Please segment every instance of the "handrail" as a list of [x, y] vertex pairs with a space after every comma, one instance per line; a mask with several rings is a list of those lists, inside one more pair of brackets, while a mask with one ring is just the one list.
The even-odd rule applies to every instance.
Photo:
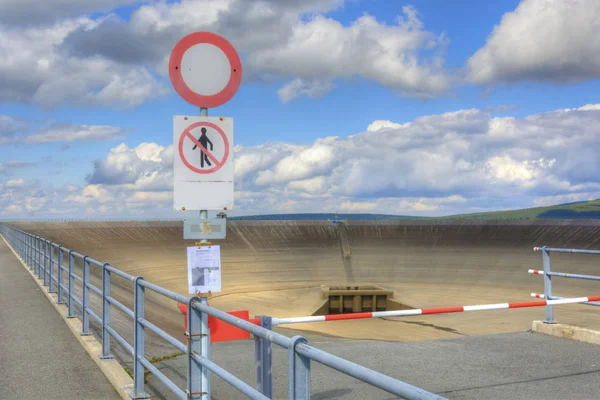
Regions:
[[[112, 358], [110, 337], [134, 356], [134, 384], [132, 396], [136, 398], [144, 398], [144, 368], [149, 370], [179, 398], [193, 400], [210, 399], [210, 382], [207, 378], [209, 371], [220, 377], [249, 398], [262, 400], [271, 398], [271, 342], [289, 350], [288, 380], [290, 384], [289, 399], [310, 398], [310, 359], [388, 392], [409, 399], [445, 399], [442, 397], [310, 346], [305, 338], [298, 336], [291, 338], [271, 331], [271, 317], [261, 317], [261, 325], [259, 326], [209, 306], [198, 297], [187, 297], [121, 271], [107, 263], [101, 262], [39, 236], [2, 224], [0, 232], [29, 268], [47, 283], [48, 274], [52, 283], [56, 282], [59, 292], [67, 290], [69, 312], [68, 317], [74, 317], [73, 305], [78, 305], [81, 311], [82, 335], [89, 334], [90, 317], [102, 327], [102, 353], [99, 358]], [[209, 315], [239, 328], [254, 335], [256, 343], [256, 359], [257, 365], [256, 390], [210, 360], [209, 334], [207, 319]], [[188, 305], [188, 346], [144, 318], [145, 289], [179, 302]], [[178, 387], [147, 360], [144, 354], [144, 329], [149, 330], [176, 348], [186, 353], [190, 364], [185, 391]], [[134, 309], [129, 309], [110, 295], [110, 277], [112, 273], [133, 282]], [[134, 345], [129, 344], [110, 324], [111, 304], [134, 320]], [[90, 264], [102, 268], [102, 290], [90, 283]], [[102, 314], [98, 315], [90, 307], [89, 292], [100, 296], [103, 300]], [[83, 277], [75, 274], [73, 261], [77, 258], [83, 261]], [[82, 298], [75, 296], [75, 281], [81, 282]], [[63, 254], [67, 254], [68, 270], [62, 264]], [[62, 281], [63, 271], [67, 272], [68, 284], [64, 285]], [[60, 258], [55, 262], [52, 257], [56, 248]], [[54, 276], [52, 265], [57, 265], [57, 279]]]
[[[542, 253], [543, 270], [537, 270], [529, 269], [528, 272], [530, 274], [543, 276], [544, 282], [544, 293], [531, 293], [532, 297], [545, 298], [551, 300], [562, 300], [564, 297], [553, 295], [552, 277], [567, 278], [600, 281], [600, 276], [587, 275], [581, 274], [575, 274], [560, 272], [555, 272], [551, 271], [551, 253], [564, 253], [577, 254], [600, 255], [600, 250], [575, 249], [559, 248], [554, 248], [543, 246], [541, 247], [534, 247], [533, 251]], [[548, 324], [554, 324], [558, 322], [554, 319], [553, 304], [549, 303], [546, 307], [546, 319], [543, 321]], [[600, 304], [592, 302], [585, 302], [584, 305], [598, 306]]]
[[534, 247], [533, 251], [540, 252], [547, 252], [566, 253], [587, 254], [596, 255], [600, 255], [600, 250], [575, 249], [559, 248], [551, 248], [544, 246], [540, 247]]

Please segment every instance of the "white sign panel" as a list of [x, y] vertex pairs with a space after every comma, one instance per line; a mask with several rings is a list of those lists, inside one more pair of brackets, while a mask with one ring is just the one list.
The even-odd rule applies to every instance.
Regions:
[[174, 116], [173, 132], [174, 156], [174, 210], [220, 210], [233, 208], [234, 203], [234, 188], [233, 183], [234, 173], [233, 150], [233, 119], [228, 117]]
[[189, 294], [207, 293], [221, 292], [221, 271], [220, 246], [214, 244], [213, 246], [187, 247], [188, 269], [188, 280]]

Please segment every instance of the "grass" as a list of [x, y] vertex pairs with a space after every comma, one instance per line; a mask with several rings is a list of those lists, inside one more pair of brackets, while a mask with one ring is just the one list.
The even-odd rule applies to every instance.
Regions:
[[556, 205], [555, 206], [537, 207], [515, 210], [510, 210], [478, 213], [453, 215], [442, 218], [453, 219], [483, 219], [520, 220], [544, 219], [549, 218], [555, 219], [562, 218], [568, 219], [579, 218], [600, 218], [600, 199], [596, 200]]

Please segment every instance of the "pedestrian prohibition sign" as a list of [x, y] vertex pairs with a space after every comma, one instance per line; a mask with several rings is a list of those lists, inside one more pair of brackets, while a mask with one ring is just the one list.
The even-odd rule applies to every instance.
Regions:
[[233, 119], [228, 117], [182, 116], [174, 116], [173, 144], [174, 154], [173, 160], [174, 178], [174, 209], [179, 210], [221, 210], [233, 207], [233, 179], [234, 175], [233, 160]]
[[[192, 171], [202, 174], [208, 174], [218, 171], [225, 163], [229, 155], [229, 142], [225, 133], [219, 126], [209, 122], [196, 122], [188, 127], [180, 137], [178, 146], [179, 154], [184, 165]], [[211, 128], [219, 134], [223, 144], [223, 155], [219, 161], [212, 153], [215, 147], [214, 143], [209, 138], [207, 134], [207, 127]], [[190, 140], [193, 144], [192, 150], [200, 150], [200, 168], [194, 166], [193, 162], [188, 161], [185, 155], [184, 146], [189, 144]], [[190, 131], [200, 127], [201, 136], [197, 138]], [[203, 169], [205, 164], [213, 168]]]

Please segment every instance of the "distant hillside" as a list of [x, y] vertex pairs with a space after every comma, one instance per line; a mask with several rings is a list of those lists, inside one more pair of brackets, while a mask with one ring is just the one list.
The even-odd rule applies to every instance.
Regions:
[[514, 210], [452, 215], [448, 216], [434, 217], [422, 217], [402, 215], [374, 214], [353, 214], [317, 213], [285, 214], [257, 215], [237, 217], [228, 217], [229, 220], [341, 220], [399, 220], [422, 219], [463, 219], [508, 220], [557, 219], [600, 219], [600, 199], [590, 201], [567, 203], [553, 206], [529, 208]]
[[454, 219], [498, 219], [502, 220], [507, 219], [525, 220], [534, 219], [600, 219], [600, 199], [595, 199], [597, 200], [568, 203], [553, 206], [529, 208], [516, 210], [500, 211], [479, 213], [451, 215], [443, 218]]
[[236, 217], [228, 217], [229, 220], [336, 220], [334, 219], [343, 220], [380, 220], [391, 219], [396, 220], [415, 219], [419, 219], [423, 217], [397, 215], [377, 214], [346, 214], [324, 213], [303, 213], [301, 214], [283, 214], [259, 215]]

